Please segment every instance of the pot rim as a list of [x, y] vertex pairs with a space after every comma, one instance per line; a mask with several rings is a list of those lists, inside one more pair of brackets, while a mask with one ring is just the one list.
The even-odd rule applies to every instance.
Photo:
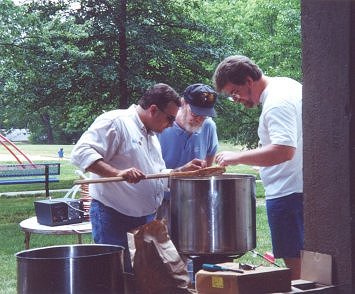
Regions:
[[[125, 248], [121, 246], [117, 245], [105, 244], [70, 244], [66, 245], [49, 246], [43, 247], [24, 250], [16, 253], [15, 257], [20, 260], [22, 259], [27, 260], [49, 260], [47, 259], [56, 260], [60, 260], [84, 258], [88, 258], [100, 256], [109, 255], [119, 251], [123, 252]], [[83, 255], [73, 256], [60, 256], [56, 257], [56, 256], [51, 257], [31, 256], [26, 256], [32, 253], [49, 250], [50, 251], [54, 251], [59, 249], [72, 248], [100, 248], [113, 249], [110, 251], [102, 252], [88, 253]]]
[[224, 174], [213, 176], [196, 176], [190, 177], [192, 176], [184, 177], [171, 177], [170, 181], [171, 180], [184, 180], [182, 181], [191, 180], [199, 180], [203, 181], [210, 180], [219, 180], [217, 181], [224, 180], [241, 180], [250, 179], [255, 181], [256, 180], [256, 176], [252, 174], [232, 173], [224, 173]]

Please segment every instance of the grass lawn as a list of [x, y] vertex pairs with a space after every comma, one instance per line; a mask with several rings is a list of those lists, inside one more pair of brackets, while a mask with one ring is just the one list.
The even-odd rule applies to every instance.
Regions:
[[[22, 197], [0, 197], [0, 294], [5, 294], [16, 293], [16, 284], [17, 280], [16, 267], [16, 259], [15, 254], [20, 251], [24, 250], [24, 233], [20, 231], [19, 224], [22, 220], [35, 215], [33, 203], [35, 200], [44, 198], [44, 194], [40, 193], [37, 195]], [[72, 188], [74, 180], [78, 178], [74, 172], [76, 168], [71, 164], [68, 158], [73, 147], [72, 145], [38, 145], [18, 144], [17, 146], [31, 158], [31, 156], [41, 156], [47, 158], [44, 160], [32, 160], [37, 163], [44, 162], [60, 162], [61, 166], [60, 183], [50, 183], [50, 189], [57, 189]], [[271, 251], [271, 245], [265, 210], [265, 206], [262, 204], [257, 206], [257, 246], [256, 251], [263, 253], [267, 251]], [[68, 236], [48, 235], [32, 234], [30, 244], [32, 248], [66, 244], [76, 244], [77, 240], [76, 236]], [[25, 185], [0, 185], [0, 193], [12, 191], [24, 191], [43, 190], [44, 184], [27, 184]], [[235, 167], [228, 167], [227, 172], [244, 173], [253, 174], [257, 176], [257, 171], [247, 166], [240, 165]], [[259, 257], [255, 257], [249, 252], [239, 259], [240, 262], [269, 265]], [[264, 191], [261, 184], [257, 182], [257, 191], [258, 203], [263, 203], [263, 195]], [[237, 148], [231, 145], [222, 143], [219, 150], [237, 150]], [[59, 161], [57, 152], [61, 146], [64, 148], [64, 159]], [[91, 235], [83, 235], [83, 243], [91, 243]], [[8, 155], [6, 149], [0, 147], [0, 158]], [[58, 197], [62, 197], [65, 193], [56, 193], [51, 196]], [[13, 161], [6, 161], [6, 163], [16, 163]]]

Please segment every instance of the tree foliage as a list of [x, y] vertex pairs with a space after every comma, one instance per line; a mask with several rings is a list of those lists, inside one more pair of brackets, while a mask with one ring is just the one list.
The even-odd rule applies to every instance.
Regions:
[[[202, 82], [210, 84], [214, 68], [225, 56], [232, 54], [244, 54], [252, 58], [269, 75], [286, 75], [301, 80], [300, 61], [300, 5], [298, 0], [156, 0], [107, 0], [27, 1], [25, 5], [17, 6], [9, 0], [0, 0], [0, 128], [26, 127], [31, 130], [34, 140], [52, 143], [59, 142], [63, 143], [75, 141], [100, 112], [120, 107], [124, 108], [137, 101], [146, 88], [157, 82], [165, 82], [181, 92], [191, 83]], [[218, 116], [216, 120], [220, 139], [225, 139], [251, 147], [257, 143], [256, 129], [258, 118], [258, 110], [246, 110], [242, 107], [220, 99], [217, 106]], [[80, 8], [72, 6], [79, 3]]]
[[[199, 1], [200, 9], [196, 11], [197, 18], [201, 18], [207, 15], [210, 26], [215, 27], [222, 27], [225, 39], [232, 47], [232, 51], [222, 53], [223, 58], [231, 54], [239, 54], [246, 55], [257, 63], [267, 76], [288, 76], [301, 81], [301, 39], [300, 16], [300, 0], [219, 0], [217, 1]], [[220, 138], [248, 147], [256, 147], [258, 143], [257, 130], [260, 108], [247, 110], [241, 105], [235, 105], [227, 101], [223, 101], [217, 105], [219, 117], [216, 119]], [[220, 60], [216, 60], [215, 67]]]

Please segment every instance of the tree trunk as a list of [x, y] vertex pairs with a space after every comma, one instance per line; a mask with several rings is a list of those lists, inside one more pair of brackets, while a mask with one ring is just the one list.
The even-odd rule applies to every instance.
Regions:
[[127, 0], [120, 0], [119, 15], [118, 21], [119, 29], [119, 66], [118, 70], [119, 74], [119, 108], [127, 108], [129, 103], [128, 98], [127, 74], [128, 70], [127, 65], [127, 52], [126, 29], [126, 22], [127, 4]]
[[47, 138], [47, 142], [48, 144], [52, 144], [54, 143], [53, 132], [52, 127], [50, 121], [50, 117], [48, 113], [44, 113], [46, 114], [42, 114], [41, 117], [44, 128], [46, 132]]

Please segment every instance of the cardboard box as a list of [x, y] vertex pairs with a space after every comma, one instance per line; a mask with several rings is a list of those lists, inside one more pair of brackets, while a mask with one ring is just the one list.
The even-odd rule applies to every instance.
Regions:
[[[245, 270], [244, 273], [240, 273], [225, 271], [220, 271], [212, 272], [201, 270], [196, 273], [196, 289], [198, 294], [235, 294], [260, 293], [283, 292], [287, 292], [291, 291], [291, 270], [287, 268], [267, 267], [261, 266], [251, 270]], [[230, 262], [226, 263], [218, 264], [226, 268], [235, 269], [239, 269], [239, 264]]]
[[332, 258], [330, 255], [314, 252], [303, 250], [301, 253], [301, 279], [292, 281], [292, 289], [290, 293], [333, 293], [335, 287], [332, 283]]
[[332, 259], [331, 255], [314, 252], [303, 250], [301, 253], [301, 279], [315, 282], [316, 283], [326, 285], [332, 285]]
[[313, 293], [318, 294], [322, 293], [323, 294], [330, 293], [334, 293], [335, 286], [331, 285], [324, 285], [309, 281], [299, 279], [301, 280], [295, 280], [291, 281], [291, 291], [286, 293], [289, 293], [287, 294], [300, 293], [305, 293], [309, 294]]
[[[290, 281], [290, 269], [270, 267], [259, 267], [252, 271], [245, 271], [243, 274], [223, 271], [213, 272], [199, 271], [196, 275], [196, 289], [198, 294], [227, 294], [231, 293], [236, 294], [272, 293], [293, 294], [293, 293], [322, 294], [334, 293], [336, 287], [332, 283], [332, 257], [329, 255], [305, 250], [301, 252], [301, 279]], [[234, 263], [225, 263], [219, 265], [234, 269], [238, 269], [240, 264]]]

